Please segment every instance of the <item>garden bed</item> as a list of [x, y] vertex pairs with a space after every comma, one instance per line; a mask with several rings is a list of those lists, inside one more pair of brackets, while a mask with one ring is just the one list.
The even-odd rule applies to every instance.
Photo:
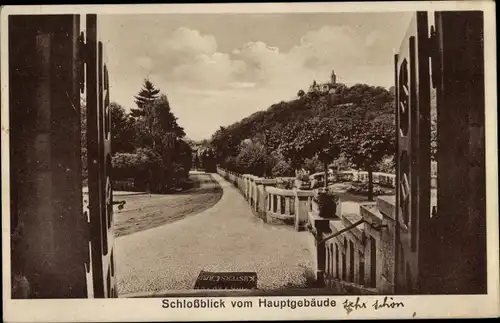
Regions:
[[[367, 196], [369, 191], [369, 187], [368, 183], [353, 183], [347, 188], [347, 192], [352, 194], [359, 195]], [[373, 196], [390, 195], [396, 194], [395, 193], [394, 189], [376, 184], [373, 184]]]

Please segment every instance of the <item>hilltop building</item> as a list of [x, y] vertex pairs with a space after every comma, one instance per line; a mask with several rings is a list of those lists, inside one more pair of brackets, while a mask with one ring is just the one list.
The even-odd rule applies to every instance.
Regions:
[[330, 81], [325, 83], [319, 83], [319, 84], [314, 81], [312, 85], [309, 88], [309, 93], [314, 92], [318, 92], [324, 94], [330, 93], [334, 93], [337, 88], [344, 85], [345, 84], [339, 83], [337, 83], [337, 78], [335, 73], [333, 69], [330, 77]]

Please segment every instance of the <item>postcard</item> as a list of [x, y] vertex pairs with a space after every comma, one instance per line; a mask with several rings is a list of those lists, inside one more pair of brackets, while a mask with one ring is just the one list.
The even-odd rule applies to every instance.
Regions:
[[424, 1], [420, 2], [302, 3], [6, 6], [1, 8], [2, 217], [4, 321], [9, 322], [46, 322], [355, 319], [496, 317], [500, 316], [499, 275], [497, 113], [495, 6], [493, 1]]

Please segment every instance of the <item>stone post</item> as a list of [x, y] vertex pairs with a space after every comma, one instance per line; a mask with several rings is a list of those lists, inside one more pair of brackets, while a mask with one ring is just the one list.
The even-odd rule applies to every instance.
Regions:
[[259, 186], [259, 192], [258, 196], [259, 202], [258, 201], [259, 206], [260, 207], [256, 208], [256, 212], [262, 217], [265, 218], [266, 216], [267, 211], [269, 207], [269, 195], [266, 190], [267, 185], [268, 186], [272, 186], [276, 184], [276, 180], [272, 179], [267, 179], [261, 178], [257, 180], [256, 181], [256, 182]]
[[11, 223], [19, 234], [11, 254], [12, 273], [23, 275], [27, 287], [21, 295], [11, 294], [13, 298], [57, 299], [84, 298], [89, 297], [89, 288], [84, 267], [89, 262], [88, 227], [87, 217], [83, 215], [80, 146], [80, 100], [78, 64], [78, 37], [80, 30], [80, 17], [71, 15], [41, 16], [31, 16], [13, 15], [9, 19], [10, 122], [11, 145]]
[[308, 220], [308, 213], [310, 209], [309, 204], [311, 199], [313, 195], [313, 191], [305, 191], [295, 190], [295, 217], [294, 226], [296, 231], [300, 231], [304, 227]]
[[322, 238], [324, 233], [330, 232], [329, 221], [328, 219], [324, 219], [319, 217], [317, 213], [309, 212], [308, 217], [309, 222], [313, 228], [315, 235], [316, 257], [316, 279], [317, 287], [324, 287], [325, 281], [326, 254], [326, 247], [325, 242], [319, 242]]

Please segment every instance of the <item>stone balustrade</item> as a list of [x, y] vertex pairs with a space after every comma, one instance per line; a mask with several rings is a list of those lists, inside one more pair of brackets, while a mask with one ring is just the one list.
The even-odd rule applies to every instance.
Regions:
[[[351, 170], [349, 171], [341, 171], [336, 174], [338, 180], [345, 181], [368, 182], [368, 171], [361, 171]], [[388, 187], [395, 188], [396, 186], [396, 175], [394, 174], [379, 172], [373, 172], [373, 183]], [[437, 178], [436, 174], [431, 174], [431, 188], [437, 188]]]
[[[402, 232], [398, 264], [395, 259], [395, 235], [396, 229], [394, 196], [382, 196], [377, 198], [375, 202], [367, 202], [359, 204], [359, 212], [352, 212], [352, 208], [338, 208], [334, 217], [330, 218], [319, 217], [317, 207], [313, 207], [313, 191], [292, 189], [288, 190], [275, 187], [277, 180], [261, 178], [246, 174], [242, 175], [219, 168], [218, 173], [237, 187], [251, 206], [255, 214], [270, 223], [292, 223], [298, 232], [306, 226], [313, 234], [316, 242], [315, 258], [316, 268], [316, 277], [318, 285], [334, 289], [339, 292], [349, 294], [394, 294], [396, 284], [406, 286], [416, 281], [416, 273], [410, 272], [408, 263], [415, 261], [409, 239], [405, 233], [405, 226], [400, 221]], [[364, 173], [354, 178], [353, 172], [345, 172], [343, 176], [350, 177], [350, 180], [363, 180]], [[402, 274], [396, 283], [395, 272], [396, 265]], [[339, 234], [323, 242], [320, 241], [336, 233]], [[384, 174], [377, 180], [384, 180]], [[362, 218], [363, 222], [355, 226]]]
[[[337, 179], [340, 180], [345, 181], [368, 182], [368, 171], [361, 171], [351, 170], [349, 171], [341, 171], [337, 173]], [[373, 183], [394, 188], [396, 181], [396, 176], [393, 174], [378, 172], [373, 172]]]
[[274, 187], [266, 187], [267, 201], [267, 211], [266, 209], [267, 222], [275, 222], [275, 220], [282, 220], [286, 222], [293, 222], [295, 218], [295, 194], [294, 190], [290, 190], [282, 189]]
[[218, 168], [217, 173], [237, 187], [248, 202], [255, 215], [261, 218], [268, 223], [279, 224], [292, 224], [297, 231], [302, 230], [307, 223], [307, 214], [312, 208], [312, 198], [314, 193], [311, 191], [292, 189], [284, 189], [276, 187], [278, 179], [261, 178], [250, 174], [239, 174], [222, 168]]

